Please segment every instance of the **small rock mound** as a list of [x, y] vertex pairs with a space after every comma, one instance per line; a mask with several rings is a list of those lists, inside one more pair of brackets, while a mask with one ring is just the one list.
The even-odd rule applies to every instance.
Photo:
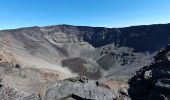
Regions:
[[[72, 78], [57, 82], [57, 83], [52, 86], [50, 86], [47, 90], [45, 94], [45, 100], [129, 100], [127, 99], [121, 99], [119, 98], [124, 98], [118, 93], [120, 92], [119, 90], [115, 91], [111, 91], [113, 90], [108, 86], [100, 81], [95, 81], [89, 80], [84, 77], [75, 77], [77, 78]], [[119, 97], [118, 95], [119, 94]]]
[[155, 60], [150, 66], [146, 66], [142, 68], [135, 73], [137, 74], [133, 76], [129, 82], [130, 87], [129, 90], [129, 94], [132, 100], [170, 100], [170, 45], [169, 45], [164, 49], [160, 50], [156, 56], [155, 55]]

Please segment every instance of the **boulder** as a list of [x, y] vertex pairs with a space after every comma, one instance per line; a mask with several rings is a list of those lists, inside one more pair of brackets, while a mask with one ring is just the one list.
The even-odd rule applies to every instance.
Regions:
[[116, 95], [113, 94], [111, 90], [105, 87], [99, 86], [97, 85], [95, 81], [88, 81], [84, 78], [75, 78], [73, 79], [69, 79], [62, 81], [58, 82], [52, 86], [50, 86], [46, 92], [45, 96], [45, 100], [116, 100]]

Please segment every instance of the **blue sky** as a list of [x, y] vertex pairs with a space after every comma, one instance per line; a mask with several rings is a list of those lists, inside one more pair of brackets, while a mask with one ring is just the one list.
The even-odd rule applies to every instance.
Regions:
[[44, 26], [62, 24], [80, 25], [91, 26], [117, 27], [124, 27], [134, 25], [152, 24], [165, 23], [170, 23], [170, 0], [0, 0], [0, 29], [8, 29], [21, 27], [38, 26]]

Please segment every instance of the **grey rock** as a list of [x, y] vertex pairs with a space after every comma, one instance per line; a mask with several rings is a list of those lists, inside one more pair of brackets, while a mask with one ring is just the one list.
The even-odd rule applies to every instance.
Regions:
[[65, 80], [65, 81], [58, 82], [53, 86], [50, 87], [47, 91], [45, 96], [45, 100], [69, 100], [73, 99], [78, 100], [116, 100], [116, 94], [113, 94], [111, 90], [107, 88], [99, 86], [96, 85], [96, 82], [92, 81], [89, 81], [85, 83], [83, 82], [78, 81], [74, 82], [69, 80]]
[[152, 77], [152, 71], [150, 69], [148, 72], [147, 70], [144, 74], [145, 79], [148, 79]]

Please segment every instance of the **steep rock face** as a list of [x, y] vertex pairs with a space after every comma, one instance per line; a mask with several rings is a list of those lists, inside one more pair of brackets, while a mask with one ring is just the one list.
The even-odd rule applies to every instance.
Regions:
[[[169, 32], [170, 24], [158, 24], [156, 25], [136, 26], [121, 28], [113, 28], [95, 27], [77, 26], [65, 25], [61, 25], [42, 27], [38, 27], [22, 28], [14, 30], [7, 30], [1, 31], [1, 35], [2, 36], [6, 34], [2, 34], [3, 33], [7, 33], [18, 39], [19, 37], [23, 37], [19, 40], [25, 41], [29, 39], [33, 39], [32, 40], [36, 39], [41, 40], [46, 39], [50, 39], [58, 43], [75, 43], [79, 42], [79, 43], [84, 41], [89, 43], [93, 45], [95, 47], [100, 47], [111, 43], [115, 43], [115, 45], [120, 46], [125, 46], [134, 48], [135, 50], [141, 52], [141, 51], [145, 51], [154, 52], [155, 50], [159, 50], [162, 46], [163, 47], [169, 43], [169, 36], [170, 38]], [[166, 40], [164, 41], [160, 41], [161, 39]], [[141, 46], [139, 45], [145, 45], [145, 47]], [[27, 35], [28, 36], [30, 37], [28, 39]]]
[[[153, 52], [165, 46], [170, 42], [169, 40], [170, 34], [169, 33], [170, 24], [161, 24], [159, 25], [153, 25], [135, 26], [123, 28], [113, 28], [109, 29], [103, 28], [94, 28], [93, 32], [84, 34], [84, 40], [89, 42], [91, 44], [96, 47], [99, 47], [107, 44], [114, 43], [118, 46], [125, 46], [129, 47], [134, 48], [135, 51], [142, 52], [146, 51]], [[165, 41], [160, 41], [163, 40]], [[140, 46], [143, 45], [145, 46]]]
[[170, 63], [170, 55], [169, 57], [170, 49], [170, 45], [169, 45], [164, 49], [160, 50], [156, 56], [155, 55], [155, 60], [150, 66], [146, 66], [142, 68], [138, 71], [137, 71], [136, 75], [132, 78], [131, 79], [129, 83], [130, 84], [129, 93], [132, 99], [133, 100], [169, 100], [170, 98]]
[[[100, 47], [111, 43], [115, 43], [115, 45], [120, 46], [125, 46], [129, 47], [134, 48], [135, 51], [142, 52], [146, 51], [153, 52], [165, 46], [169, 43], [169, 36], [170, 38], [169, 32], [170, 24], [159, 24], [155, 25], [150, 25], [136, 26], [121, 28], [113, 28], [95, 27], [76, 26], [67, 25], [46, 27], [43, 29], [50, 29], [54, 30], [52, 32], [57, 31], [62, 33], [66, 33], [68, 37], [72, 38], [70, 39], [76, 39], [76, 38], [78, 39], [73, 41], [75, 42], [82, 41], [82, 40], [87, 42], [91, 44], [95, 47]], [[166, 40], [164, 41], [158, 41], [162, 39]], [[139, 46], [141, 45], [145, 45], [145, 47]], [[66, 37], [66, 35], [62, 36], [65, 37]], [[152, 49], [151, 47], [152, 45]]]

